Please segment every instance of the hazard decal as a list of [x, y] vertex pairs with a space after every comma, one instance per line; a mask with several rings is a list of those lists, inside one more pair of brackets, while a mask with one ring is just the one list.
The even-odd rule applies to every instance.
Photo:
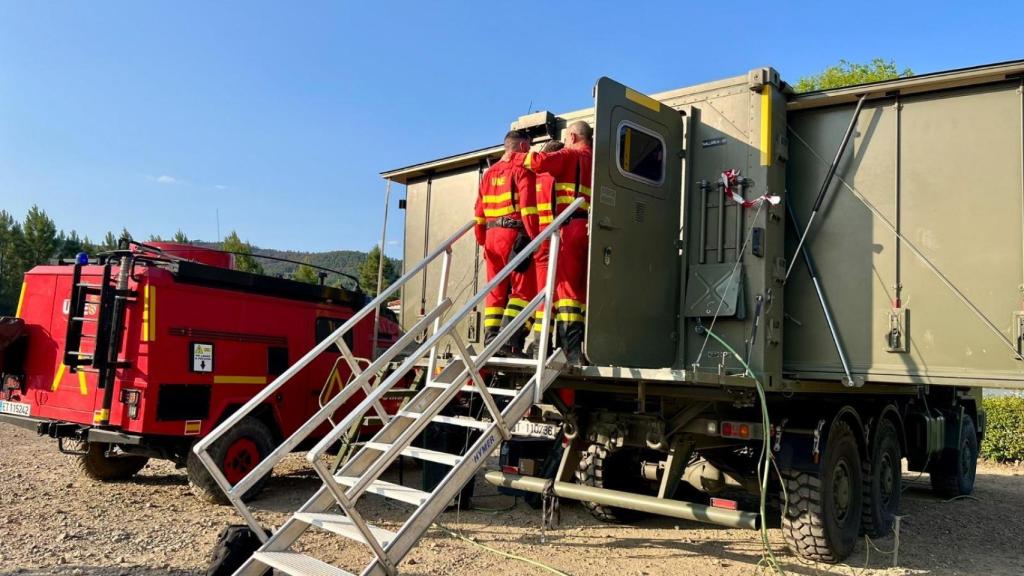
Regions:
[[197, 435], [200, 433], [202, 422], [201, 420], [186, 420], [184, 427], [184, 435]]
[[209, 373], [213, 371], [214, 357], [214, 345], [210, 343], [192, 342], [191, 348], [190, 371], [198, 373]]

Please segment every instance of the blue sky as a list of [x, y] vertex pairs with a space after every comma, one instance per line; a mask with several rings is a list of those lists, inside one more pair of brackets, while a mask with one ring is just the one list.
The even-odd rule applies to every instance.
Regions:
[[[367, 249], [379, 240], [384, 186], [378, 172], [496, 143], [510, 122], [530, 108], [562, 112], [589, 106], [592, 82], [605, 74], [649, 93], [739, 74], [759, 65], [773, 65], [791, 82], [845, 58], [862, 62], [881, 56], [920, 73], [1022, 58], [1021, 5], [903, 2], [878, 3], [800, 2], [617, 3], [607, 2], [370, 2], [65, 2], [0, 0], [0, 207], [21, 218], [30, 205], [39, 204], [64, 228], [95, 238], [125, 225], [138, 238], [184, 230], [191, 238], [214, 239], [218, 210], [222, 235], [233, 229], [256, 245], [300, 250]], [[401, 213], [395, 209], [388, 253], [400, 255]], [[394, 204], [405, 192], [398, 186]]]

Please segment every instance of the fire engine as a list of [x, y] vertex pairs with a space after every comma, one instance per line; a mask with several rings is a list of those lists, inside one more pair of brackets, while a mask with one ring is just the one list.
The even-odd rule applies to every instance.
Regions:
[[[166, 243], [143, 244], [123, 241], [119, 249], [92, 259], [81, 253], [73, 263], [61, 261], [35, 267], [26, 273], [15, 317], [0, 321], [0, 370], [3, 374], [0, 420], [56, 439], [59, 451], [75, 455], [82, 474], [100, 481], [124, 480], [141, 470], [151, 458], [170, 460], [186, 468], [194, 493], [210, 501], [223, 501], [223, 494], [189, 448], [294, 362], [299, 355], [330, 334], [365, 304], [366, 296], [359, 290], [317, 285], [233, 270], [231, 254], [195, 246]], [[236, 432], [216, 443], [215, 456], [226, 476], [239, 480], [268, 454], [277, 440], [290, 434], [325, 400], [347, 383], [352, 369], [337, 350], [322, 356], [294, 378], [294, 384], [266, 401], [259, 410], [248, 415]], [[366, 318], [350, 334], [346, 343], [355, 359], [372, 356], [374, 318]], [[377, 346], [390, 346], [401, 332], [394, 315], [382, 310]], [[252, 498], [269, 478], [269, 473], [244, 496]]]

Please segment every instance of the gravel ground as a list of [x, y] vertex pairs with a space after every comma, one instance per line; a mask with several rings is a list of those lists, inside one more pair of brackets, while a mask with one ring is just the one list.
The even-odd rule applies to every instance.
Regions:
[[[131, 483], [101, 484], [77, 476], [70, 458], [57, 454], [55, 444], [26, 431], [5, 426], [0, 453], [0, 576], [57, 574], [174, 576], [204, 574], [210, 550], [223, 526], [238, 521], [231, 508], [204, 504], [191, 496], [184, 473], [166, 462], [152, 462]], [[541, 538], [540, 513], [484, 484], [478, 484], [475, 505], [488, 510], [443, 514], [439, 523], [485, 545], [550, 565], [570, 575], [756, 574], [761, 544], [757, 532], [716, 527], [673, 519], [651, 518], [631, 527], [599, 524], [579, 505], [564, 501], [561, 525]], [[975, 574], [1021, 575], [1024, 565], [1024, 468], [981, 464], [975, 497], [946, 502], [929, 495], [926, 478], [909, 475], [904, 499], [899, 568], [891, 568], [891, 555], [873, 551], [867, 558], [863, 542], [845, 566], [805, 564], [784, 552], [778, 529], [769, 532], [788, 574], [944, 575]], [[402, 564], [402, 574], [517, 575], [549, 574], [522, 561], [505, 558], [433, 528]], [[293, 456], [281, 464], [267, 490], [255, 504], [262, 522], [277, 525], [319, 485], [312, 473], [303, 470], [300, 459]], [[352, 570], [366, 559], [364, 548], [312, 532], [300, 542], [302, 547]], [[363, 513], [372, 522], [394, 528], [403, 511], [397, 506], [368, 495]], [[890, 537], [874, 543], [879, 549], [890, 552], [895, 542]], [[407, 483], [415, 477], [415, 469], [406, 471]]]

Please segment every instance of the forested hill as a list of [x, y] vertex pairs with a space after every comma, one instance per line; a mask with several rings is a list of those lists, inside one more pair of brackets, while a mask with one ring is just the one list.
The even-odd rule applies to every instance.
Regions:
[[[252, 246], [253, 254], [291, 260], [300, 263], [307, 262], [313, 265], [341, 271], [359, 277], [359, 268], [367, 256], [366, 252], [351, 250], [338, 250], [322, 252], [307, 252], [291, 250], [279, 250]], [[299, 264], [260, 258], [258, 260], [267, 275], [290, 277], [297, 271]], [[192, 241], [193, 245], [217, 249], [222, 245], [216, 242]]]

